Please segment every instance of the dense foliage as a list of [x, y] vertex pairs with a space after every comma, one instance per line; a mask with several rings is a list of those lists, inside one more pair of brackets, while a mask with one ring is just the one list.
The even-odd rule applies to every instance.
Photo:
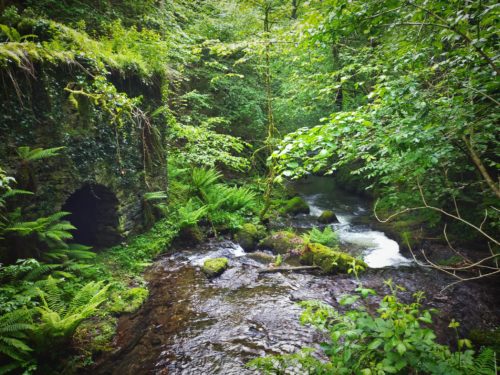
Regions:
[[310, 2], [296, 34], [300, 49], [318, 49], [333, 53], [334, 68], [323, 74], [317, 73], [321, 78], [309, 90], [334, 96], [341, 109], [321, 118], [324, 124], [299, 130], [286, 136], [274, 155], [283, 176], [296, 177], [311, 173], [331, 173], [347, 168], [367, 187], [376, 188], [385, 201], [385, 206], [395, 209], [422, 204], [417, 185], [422, 185], [427, 200], [440, 207], [451, 208], [453, 199], [465, 209], [460, 214], [479, 224], [485, 211], [490, 215], [489, 231], [498, 232], [498, 211], [490, 208], [499, 200], [497, 140], [496, 130], [498, 119], [498, 65], [496, 60], [498, 7], [495, 2], [473, 1], [392, 1], [334, 1]]
[[[423, 208], [408, 220], [427, 226], [454, 227], [452, 241], [475, 239], [475, 250], [489, 249], [484, 267], [497, 274], [499, 243], [494, 234], [500, 231], [498, 165], [498, 23], [500, 8], [493, 0], [160, 0], [66, 0], [0, 1], [0, 284], [0, 373], [74, 373], [92, 362], [98, 352], [108, 350], [118, 315], [139, 309], [149, 294], [141, 272], [174, 242], [194, 244], [209, 236], [233, 233], [244, 227], [262, 228], [278, 215], [309, 212], [308, 204], [274, 189], [283, 181], [313, 174], [332, 175], [347, 186], [370, 191], [384, 214], [414, 206]], [[323, 362], [308, 350], [294, 356], [255, 360], [257, 367], [272, 372], [299, 365], [315, 373], [441, 373], [490, 372], [492, 353], [486, 349], [475, 354], [464, 339], [457, 341], [458, 352], [435, 342], [430, 312], [421, 307], [422, 294], [411, 304], [402, 303], [393, 289], [376, 310], [366, 307], [356, 294], [340, 301], [353, 309], [343, 313], [321, 303], [305, 302], [303, 319], [331, 337], [323, 347]], [[122, 235], [112, 248], [96, 250], [75, 242], [70, 213], [61, 209], [70, 191], [85, 183], [110, 185], [120, 197], [120, 210], [134, 209], [132, 224], [120, 216], [114, 229]], [[336, 247], [340, 240], [330, 226], [305, 232], [300, 242]], [[372, 291], [358, 288], [364, 300]]]
[[[415, 373], [444, 374], [467, 374], [471, 372], [478, 374], [496, 374], [496, 368], [494, 352], [487, 348], [475, 357], [469, 339], [458, 339], [458, 351], [452, 353], [448, 347], [436, 343], [436, 334], [426, 326], [432, 323], [432, 311], [422, 309], [423, 292], [416, 293], [414, 302], [407, 304], [400, 301], [397, 295], [398, 288], [388, 279], [387, 284], [391, 289], [391, 293], [383, 297], [376, 312], [370, 310], [369, 304], [356, 304], [354, 308], [343, 313], [320, 301], [305, 301], [300, 304], [305, 309], [301, 317], [301, 323], [310, 324], [327, 335], [329, 340], [321, 345], [321, 349], [329, 361], [325, 361], [314, 356], [314, 349], [304, 349], [296, 354], [255, 359], [249, 365], [271, 374], [287, 373], [287, 369], [291, 370], [298, 369], [303, 373], [318, 374], [411, 374]], [[376, 292], [361, 286], [356, 289], [358, 293], [354, 295], [344, 295], [339, 300], [340, 306], [351, 306], [362, 298], [368, 298]], [[460, 324], [452, 321], [449, 328], [456, 329]]]

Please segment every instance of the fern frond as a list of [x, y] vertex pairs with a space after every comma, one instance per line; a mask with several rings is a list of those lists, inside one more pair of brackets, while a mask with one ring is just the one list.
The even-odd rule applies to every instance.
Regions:
[[60, 150], [61, 150], [65, 147], [58, 147], [45, 149], [39, 148], [32, 149], [28, 146], [22, 146], [17, 148], [17, 152], [19, 157], [24, 161], [33, 161], [47, 158], [57, 156]]
[[496, 375], [496, 362], [497, 360], [495, 351], [490, 348], [483, 348], [474, 360], [472, 366], [467, 370], [473, 371], [474, 374], [483, 375]]
[[22, 340], [26, 338], [26, 332], [34, 330], [32, 323], [32, 311], [24, 308], [7, 313], [0, 317], [0, 352], [14, 360], [20, 362], [24, 361], [28, 353], [33, 350]]
[[40, 279], [42, 275], [48, 274], [49, 273], [62, 267], [62, 265], [60, 264], [55, 264], [39, 263], [38, 267], [36, 267], [31, 270], [25, 275], [23, 279], [26, 281], [35, 281]]
[[11, 189], [9, 190], [8, 190], [2, 194], [1, 199], [5, 199], [13, 196], [20, 195], [31, 195], [35, 194], [33, 192], [19, 189]]
[[158, 200], [162, 200], [167, 198], [167, 194], [163, 191], [159, 191], [155, 192], [148, 192], [143, 195], [144, 200], [147, 201]]
[[197, 191], [201, 191], [206, 189], [215, 184], [222, 176], [222, 174], [214, 169], [194, 168], [192, 172], [192, 182], [194, 187]]
[[45, 308], [61, 315], [66, 312], [66, 306], [64, 301], [62, 297], [62, 290], [58, 286], [59, 281], [49, 276], [43, 284], [42, 288], [38, 289], [40, 297], [43, 303]]

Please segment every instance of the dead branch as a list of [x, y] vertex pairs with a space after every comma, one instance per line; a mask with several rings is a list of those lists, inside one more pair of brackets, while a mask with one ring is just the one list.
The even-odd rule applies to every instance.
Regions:
[[319, 269], [319, 267], [317, 266], [298, 266], [296, 267], [278, 267], [262, 269], [257, 272], [260, 273], [271, 273], [297, 271], [308, 270]]
[[[419, 266], [436, 269], [449, 275], [457, 279], [457, 280], [445, 286], [441, 291], [459, 283], [479, 279], [500, 273], [500, 269], [498, 261], [500, 257], [500, 253], [496, 253], [493, 249], [492, 244], [499, 246], [500, 242], [491, 235], [485, 232], [483, 228], [488, 218], [488, 211], [486, 208], [484, 216], [479, 226], [478, 226], [463, 218], [460, 214], [455, 197], [453, 197], [456, 214], [451, 213], [443, 209], [430, 205], [425, 198], [422, 186], [417, 179], [417, 184], [421, 200], [424, 205], [404, 209], [390, 215], [386, 219], [381, 219], [377, 214], [378, 199], [375, 204], [374, 211], [374, 215], [379, 222], [386, 223], [398, 216], [409, 212], [427, 209], [433, 210], [462, 223], [472, 228], [487, 240], [488, 247], [491, 255], [484, 257], [477, 261], [472, 261], [453, 247], [447, 235], [447, 224], [444, 225], [443, 234], [446, 241], [450, 249], [463, 260], [460, 265], [450, 266], [445, 266], [439, 265], [429, 259], [424, 250], [421, 250], [421, 254], [425, 262], [419, 261], [408, 240], [406, 242], [408, 248], [414, 260]], [[494, 206], [490, 208], [497, 210]]]

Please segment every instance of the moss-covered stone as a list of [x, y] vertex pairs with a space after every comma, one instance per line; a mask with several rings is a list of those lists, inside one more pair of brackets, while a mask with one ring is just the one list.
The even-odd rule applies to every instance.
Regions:
[[267, 249], [279, 254], [301, 254], [305, 247], [305, 243], [303, 239], [299, 236], [292, 232], [288, 231], [279, 231], [265, 238], [259, 243], [259, 247], [263, 249]]
[[202, 271], [209, 277], [215, 277], [220, 275], [221, 274], [227, 269], [229, 264], [228, 259], [223, 257], [224, 258], [215, 258], [207, 259], [204, 263], [202, 267]]
[[117, 318], [109, 315], [102, 317], [94, 317], [83, 322], [77, 329], [73, 338], [73, 342], [76, 347], [92, 353], [97, 353], [109, 351], [113, 349], [112, 340], [116, 332]]
[[335, 223], [339, 222], [339, 221], [334, 212], [330, 210], [327, 210], [323, 212], [322, 213], [318, 218], [318, 222], [322, 223], [323, 224]]
[[302, 198], [297, 196], [286, 201], [284, 201], [283, 205], [280, 210], [279, 210], [281, 214], [290, 215], [305, 214], [309, 214], [310, 210], [310, 209], [306, 201]]
[[328, 273], [347, 272], [348, 269], [352, 267], [352, 263], [353, 261], [364, 269], [367, 267], [366, 263], [353, 257], [348, 254], [317, 243], [308, 243], [301, 256], [301, 261], [303, 264], [319, 266], [324, 272]]
[[256, 251], [249, 254], [248, 253], [248, 257], [260, 263], [267, 264], [272, 263], [274, 260], [275, 258], [276, 257], [268, 253], [260, 251]]
[[136, 311], [144, 302], [147, 298], [149, 294], [148, 289], [140, 287], [136, 287], [123, 291], [119, 291], [113, 294], [111, 298], [111, 302], [109, 307], [109, 311], [116, 313], [130, 313]]
[[193, 226], [188, 226], [181, 229], [178, 236], [177, 241], [182, 244], [196, 245], [204, 241], [205, 235], [198, 225], [191, 225]]
[[258, 244], [259, 240], [265, 236], [265, 231], [257, 225], [250, 223], [245, 223], [239, 231], [234, 235], [235, 239], [245, 251], [250, 251], [255, 250]]

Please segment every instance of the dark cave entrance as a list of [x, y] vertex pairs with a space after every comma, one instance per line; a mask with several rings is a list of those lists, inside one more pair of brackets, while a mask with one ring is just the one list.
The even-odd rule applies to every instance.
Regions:
[[67, 211], [71, 213], [67, 218], [77, 229], [73, 231], [73, 242], [95, 247], [96, 248], [102, 248], [112, 246], [120, 242], [121, 238], [118, 228], [119, 223], [117, 210], [118, 204], [118, 200], [113, 192], [104, 186], [97, 184], [87, 184], [82, 187], [71, 194], [62, 208], [62, 211]]

